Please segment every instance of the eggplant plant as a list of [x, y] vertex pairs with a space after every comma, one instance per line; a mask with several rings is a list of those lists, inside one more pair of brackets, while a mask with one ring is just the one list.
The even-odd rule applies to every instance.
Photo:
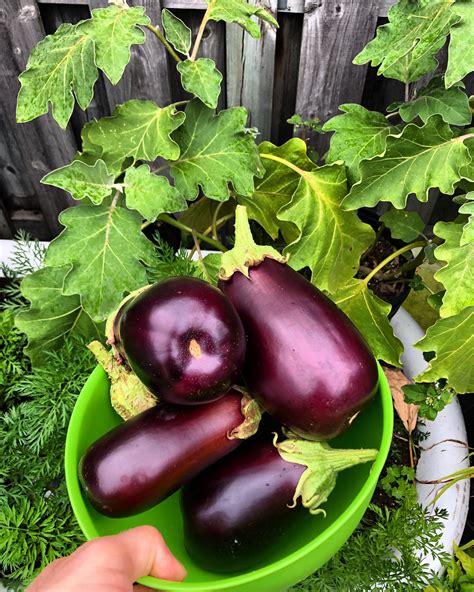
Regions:
[[[474, 132], [471, 106], [462, 81], [474, 68], [473, 48], [465, 46], [474, 28], [474, 4], [465, 0], [401, 0], [389, 10], [389, 20], [353, 61], [357, 64], [371, 63], [379, 74], [405, 84], [405, 101], [387, 106], [387, 113], [373, 112], [358, 104], [340, 105], [341, 113], [320, 126], [297, 117], [291, 120], [300, 129], [309, 123], [313, 133], [332, 133], [329, 151], [317, 163], [303, 138], [297, 136], [278, 146], [266, 141], [258, 144], [256, 131], [247, 127], [248, 114], [244, 105], [216, 111], [223, 77], [212, 60], [199, 54], [206, 23], [212, 20], [236, 24], [257, 39], [262, 27], [278, 27], [275, 15], [244, 0], [210, 0], [194, 41], [189, 27], [168, 9], [162, 11], [161, 23], [151, 22], [143, 7], [130, 7], [125, 0], [111, 0], [109, 7], [92, 10], [91, 17], [74, 25], [64, 24], [35, 47], [21, 76], [17, 107], [17, 122], [25, 123], [48, 113], [65, 129], [75, 106], [86, 110], [93, 97], [95, 83], [101, 70], [113, 85], [118, 83], [129, 61], [131, 47], [144, 43], [162, 43], [175, 63], [183, 87], [193, 98], [163, 106], [151, 100], [134, 99], [117, 106], [110, 116], [88, 122], [82, 130], [82, 148], [72, 161], [46, 175], [42, 182], [67, 190], [80, 204], [61, 213], [62, 232], [48, 247], [43, 268], [25, 278], [21, 290], [32, 306], [16, 316], [16, 324], [28, 337], [27, 353], [35, 367], [45, 363], [46, 352], [59, 348], [70, 334], [104, 341], [104, 323], [126, 296], [150, 283], [155, 250], [147, 229], [170, 225], [193, 238], [198, 253], [201, 246], [217, 251], [192, 264], [195, 275], [214, 284], [221, 254], [227, 249], [218, 232], [233, 217], [237, 205], [246, 206], [249, 218], [269, 242], [276, 242], [294, 272], [304, 271], [329, 307], [328, 297], [346, 314], [365, 339], [376, 359], [399, 367], [402, 348], [387, 319], [392, 307], [372, 290], [379, 284], [414, 282], [407, 277], [427, 260], [439, 262], [435, 276], [441, 289], [426, 298], [436, 317], [416, 346], [426, 354], [430, 364], [417, 378], [416, 402], [429, 397], [430, 388], [463, 394], [474, 390], [474, 279]], [[459, 206], [455, 221], [437, 221], [429, 237], [418, 214], [405, 210], [408, 196], [413, 195], [422, 203], [426, 203], [435, 189]], [[384, 232], [403, 243], [371, 266], [366, 262]], [[436, 55], [449, 38], [447, 67], [416, 92], [413, 84], [438, 66]], [[359, 214], [382, 202], [390, 206], [374, 226], [362, 221]], [[253, 271], [261, 275], [276, 263], [263, 263]], [[282, 297], [290, 299], [291, 288], [282, 282]]]

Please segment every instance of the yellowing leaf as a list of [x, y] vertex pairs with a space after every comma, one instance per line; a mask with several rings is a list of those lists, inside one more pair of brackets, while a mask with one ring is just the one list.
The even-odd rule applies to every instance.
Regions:
[[453, 389], [458, 393], [474, 392], [474, 306], [464, 309], [455, 316], [451, 316], [440, 320], [428, 329], [426, 335], [414, 346], [424, 352], [434, 352], [436, 356], [429, 361], [428, 369], [415, 377], [416, 382], [435, 382], [441, 378], [445, 378], [449, 387]]
[[418, 406], [414, 404], [405, 402], [404, 394], [402, 387], [411, 383], [411, 381], [405, 376], [401, 370], [385, 367], [383, 370], [390, 386], [390, 389], [395, 408], [408, 434], [412, 433], [416, 426], [418, 413]]
[[255, 6], [243, 0], [208, 0], [208, 16], [210, 20], [219, 21], [224, 21], [228, 23], [237, 23], [247, 31], [252, 37], [257, 38], [261, 36], [259, 24], [250, 17], [255, 16], [278, 28], [278, 23], [274, 17], [267, 11], [261, 7]]
[[217, 68], [213, 60], [206, 58], [200, 58], [196, 60], [187, 60], [177, 63], [177, 69], [181, 76], [181, 82], [184, 89], [197, 97], [208, 107], [214, 109], [217, 107], [218, 99], [221, 89], [222, 75]]
[[464, 229], [462, 224], [439, 222], [434, 227], [434, 234], [443, 239], [444, 243], [436, 248], [435, 253], [437, 260], [446, 262], [445, 266], [435, 273], [435, 279], [442, 283], [446, 290], [440, 312], [441, 317], [448, 317], [456, 314], [466, 307], [474, 306], [474, 243], [460, 244]]
[[400, 366], [400, 357], [403, 350], [403, 345], [395, 335], [387, 317], [391, 309], [390, 305], [379, 298], [369, 290], [364, 281], [353, 279], [330, 297], [352, 321], [362, 334], [377, 359], [385, 361], [394, 366]]
[[[311, 269], [313, 282], [321, 289], [333, 292], [348, 282], [357, 271], [361, 255], [372, 243], [374, 236], [373, 230], [369, 225], [362, 223], [355, 213], [342, 210], [341, 203], [346, 194], [346, 181], [344, 168], [337, 164], [317, 168], [312, 171], [299, 170], [300, 180], [290, 203], [284, 206], [277, 214], [278, 219], [295, 224], [299, 231], [298, 237], [284, 249], [284, 255], [290, 255], [289, 264], [295, 269], [301, 269], [307, 266]], [[293, 170], [299, 168], [292, 165]]]

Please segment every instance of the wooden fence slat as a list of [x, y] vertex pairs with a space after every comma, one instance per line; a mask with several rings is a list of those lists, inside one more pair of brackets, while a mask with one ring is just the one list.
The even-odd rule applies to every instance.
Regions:
[[[234, 24], [230, 24], [226, 27], [227, 31], [226, 37], [227, 71], [227, 106], [243, 105], [249, 109], [250, 115], [250, 125], [258, 128], [260, 133], [259, 140], [267, 140], [271, 138], [274, 74], [276, 42], [276, 28], [263, 21], [260, 21], [261, 38], [256, 40]], [[259, 3], [276, 17], [277, 0], [267, 0]]]
[[47, 172], [64, 165], [71, 160], [77, 148], [72, 132], [62, 130], [49, 114], [25, 124], [15, 124], [16, 99], [19, 87], [18, 74], [25, 68], [27, 59], [34, 45], [44, 37], [44, 32], [36, 2], [32, 0], [9, 0], [0, 16], [0, 54], [2, 58], [0, 65], [1, 92], [0, 97], [0, 110], [21, 153], [21, 163], [19, 167], [22, 175], [29, 176], [34, 193], [37, 197], [51, 237], [56, 235], [62, 228], [57, 219], [58, 215], [64, 208], [77, 203], [64, 192], [49, 186], [41, 185], [40, 180]]
[[[357, 0], [307, 0], [305, 8], [296, 108], [296, 112], [304, 118], [319, 118], [324, 122], [337, 113], [338, 105], [351, 102], [359, 103], [362, 96], [367, 67], [352, 65], [353, 58], [373, 36], [377, 24], [378, 0], [365, 0], [363, 3]], [[316, 148], [322, 156], [329, 146], [329, 134], [312, 137]]]

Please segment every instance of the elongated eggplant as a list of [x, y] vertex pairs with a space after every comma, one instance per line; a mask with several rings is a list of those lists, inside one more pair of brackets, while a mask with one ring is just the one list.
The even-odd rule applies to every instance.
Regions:
[[203, 568], [217, 572], [230, 572], [249, 568], [266, 559], [281, 541], [286, 536], [305, 519], [307, 510], [314, 514], [325, 511], [318, 507], [326, 501], [335, 485], [337, 473], [356, 464], [374, 460], [377, 450], [337, 450], [324, 443], [305, 441], [293, 438], [277, 443], [268, 438], [257, 437], [204, 471], [186, 485], [181, 492], [181, 503], [184, 522], [184, 540], [188, 553]]
[[162, 501], [199, 472], [237, 447], [242, 440], [254, 434], [258, 428], [260, 413], [258, 404], [246, 395], [232, 391], [217, 401], [203, 405], [190, 407], [163, 403], [149, 409], [118, 426], [97, 441], [86, 451], [79, 465], [79, 477], [85, 493], [95, 508], [102, 513], [112, 517], [127, 516], [140, 512]]
[[310, 439], [325, 440], [333, 438], [345, 430], [355, 416], [375, 394], [378, 382], [377, 366], [374, 357], [360, 334], [345, 314], [317, 288], [286, 264], [284, 259], [275, 249], [256, 245], [252, 238], [245, 209], [238, 205], [236, 213], [236, 240], [234, 249], [223, 255], [219, 286], [233, 303], [242, 320], [247, 336], [247, 350], [244, 374], [250, 390], [268, 412], [293, 431]]
[[196, 404], [215, 400], [229, 389], [240, 371], [245, 355], [245, 336], [241, 321], [229, 300], [216, 288], [198, 279], [186, 277], [175, 277], [145, 288], [125, 300], [110, 324], [113, 330], [109, 340], [143, 383], [162, 400], [178, 404]]

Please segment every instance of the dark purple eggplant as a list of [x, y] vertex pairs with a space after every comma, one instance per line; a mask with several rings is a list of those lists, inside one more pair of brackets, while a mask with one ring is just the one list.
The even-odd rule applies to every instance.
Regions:
[[250, 568], [269, 557], [277, 545], [306, 519], [308, 510], [313, 514], [325, 512], [318, 506], [324, 503], [334, 487], [337, 473], [356, 464], [373, 460], [377, 455], [377, 450], [339, 450], [330, 448], [328, 444], [291, 438], [277, 444], [268, 438], [257, 437], [207, 469], [181, 489], [181, 502], [184, 525], [184, 542], [189, 555], [203, 568], [217, 572], [231, 572]]
[[237, 447], [242, 440], [256, 433], [260, 417], [259, 406], [248, 396], [232, 391], [217, 401], [194, 407], [163, 403], [145, 411], [118, 426], [91, 445], [82, 458], [79, 467], [79, 477], [85, 493], [95, 508], [102, 513], [112, 517], [128, 516], [142, 511], [160, 502], [177, 490], [181, 485]]
[[196, 404], [215, 400], [227, 391], [235, 380], [243, 364], [245, 353], [245, 336], [242, 324], [232, 304], [218, 289], [198, 279], [186, 277], [169, 279], [144, 289], [126, 299], [113, 320], [113, 334], [109, 340], [144, 384], [162, 400], [178, 404]]
[[273, 248], [254, 245], [244, 207], [238, 206], [236, 214], [236, 241], [234, 250], [223, 255], [219, 286], [232, 302], [242, 320], [247, 336], [247, 349], [244, 373], [249, 389], [267, 411], [293, 431], [307, 438], [318, 440], [332, 439], [344, 431], [356, 415], [376, 393], [378, 382], [377, 366], [373, 355], [358, 331], [346, 315], [317, 288], [286, 264], [284, 259]]

